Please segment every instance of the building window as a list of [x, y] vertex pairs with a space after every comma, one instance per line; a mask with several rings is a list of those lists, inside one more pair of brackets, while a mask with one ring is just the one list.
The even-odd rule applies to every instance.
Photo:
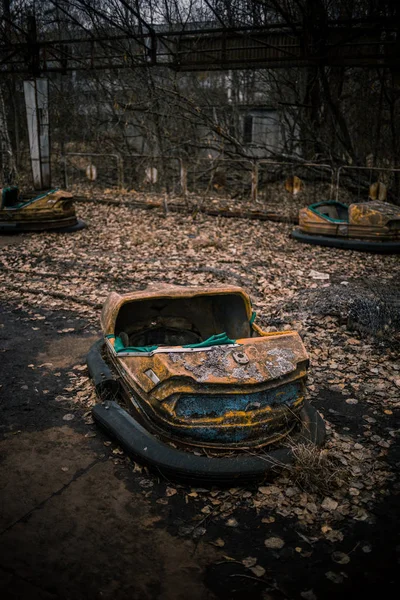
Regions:
[[243, 116], [243, 143], [246, 145], [254, 145], [267, 148], [271, 151], [276, 151], [279, 144], [279, 122], [277, 113], [273, 110], [259, 110], [254, 110], [249, 114]]
[[253, 140], [252, 138], [253, 118], [251, 115], [248, 115], [244, 117], [243, 122], [243, 143], [246, 144], [251, 144]]

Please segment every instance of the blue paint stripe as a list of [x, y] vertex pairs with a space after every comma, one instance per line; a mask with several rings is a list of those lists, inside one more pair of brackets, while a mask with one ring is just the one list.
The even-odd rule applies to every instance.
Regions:
[[227, 412], [244, 411], [249, 412], [271, 406], [284, 404], [290, 406], [303, 394], [303, 391], [301, 382], [295, 382], [281, 387], [254, 393], [242, 394], [208, 395], [204, 394], [192, 395], [188, 395], [182, 394], [176, 404], [176, 416], [181, 418], [190, 419], [196, 419], [218, 417], [224, 416]]

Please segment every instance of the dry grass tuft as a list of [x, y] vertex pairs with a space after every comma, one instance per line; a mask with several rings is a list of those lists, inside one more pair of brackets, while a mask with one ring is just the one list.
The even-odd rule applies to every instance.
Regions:
[[306, 492], [324, 495], [328, 495], [349, 484], [351, 473], [350, 469], [342, 464], [339, 457], [333, 450], [321, 449], [312, 444], [306, 443], [294, 443], [290, 445], [293, 455], [293, 463], [287, 467], [291, 479], [295, 485]]

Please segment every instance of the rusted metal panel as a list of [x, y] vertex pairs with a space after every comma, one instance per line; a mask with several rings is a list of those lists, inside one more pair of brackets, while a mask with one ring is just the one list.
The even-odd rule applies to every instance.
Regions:
[[236, 294], [243, 298], [248, 316], [250, 320], [252, 313], [251, 302], [248, 296], [242, 288], [234, 286], [224, 286], [219, 288], [203, 286], [203, 287], [182, 288], [182, 286], [164, 285], [152, 285], [142, 291], [137, 291], [125, 294], [119, 294], [112, 292], [107, 298], [101, 314], [101, 324], [103, 332], [105, 335], [114, 333], [115, 324], [117, 316], [122, 306], [129, 303], [146, 299], [157, 298], [179, 298], [184, 297], [189, 298], [193, 298], [197, 296], [208, 296], [230, 294]]
[[239, 32], [232, 30], [187, 34], [177, 38], [172, 53], [174, 63], [182, 70], [208, 70], [225, 68], [247, 68], [252, 65], [274, 68], [293, 66], [301, 67], [308, 66], [321, 62], [332, 65], [365, 65], [379, 64], [386, 58], [382, 53], [382, 39], [379, 31], [363, 28], [341, 28], [329, 28], [323, 45], [313, 42], [302, 29], [289, 31], [284, 28], [280, 31], [251, 30]]
[[299, 211], [299, 220], [300, 230], [305, 233], [310, 234], [342, 237], [359, 239], [388, 241], [389, 240], [400, 240], [400, 208], [389, 203], [378, 201], [353, 204], [348, 207], [348, 216], [344, 219], [336, 219], [328, 214], [322, 214], [326, 208], [326, 212], [330, 213], [340, 203], [334, 202], [319, 205], [312, 205]]
[[[11, 43], [6, 39], [0, 48], [2, 73], [30, 73], [62, 72], [92, 69], [132, 68], [131, 61], [125, 60], [127, 56], [135, 57], [135, 67], [166, 66], [185, 71], [200, 71], [255, 68], [281, 68], [323, 65], [350, 66], [372, 66], [391, 67], [396, 76], [398, 59], [398, 25], [395, 20], [388, 18], [368, 18], [362, 19], [352, 19], [344, 23], [328, 20], [322, 28], [310, 28], [307, 18], [303, 23], [293, 23], [289, 29], [285, 23], [261, 24], [255, 27], [209, 27], [204, 23], [187, 23], [166, 28], [152, 24], [150, 33], [133, 28], [128, 34], [94, 37], [85, 35], [78, 38], [58, 40], [47, 39], [43, 31], [40, 40], [34, 35], [26, 42]], [[105, 40], [118, 41], [111, 56], [103, 49]]]
[[400, 221], [400, 207], [391, 204], [386, 202], [376, 201], [363, 203], [350, 205], [349, 210], [349, 223], [360, 226], [375, 227], [386, 227], [390, 221]]
[[[173, 386], [177, 391], [185, 391], [195, 384], [249, 387], [275, 379], [296, 371], [299, 364], [306, 363], [307, 355], [298, 333], [286, 333], [283, 335], [237, 340], [238, 348], [228, 348], [224, 346], [217, 346], [204, 352], [170, 352], [147, 356], [124, 357], [119, 360], [128, 378], [147, 393], [154, 392], [158, 400], [162, 400], [170, 394], [170, 381], [174, 377]], [[147, 369], [152, 369], [157, 375], [159, 383], [155, 384], [146, 374]], [[246, 357], [246, 364], [238, 363], [237, 353]]]
[[[126, 401], [149, 429], [174, 441], [197, 446], [225, 449], [265, 446], [287, 436], [298, 424], [297, 416], [304, 404], [305, 381], [309, 361], [307, 353], [297, 331], [266, 333], [253, 323], [254, 318], [249, 297], [243, 289], [235, 286], [195, 288], [183, 288], [179, 286], [155, 286], [146, 290], [123, 295], [111, 293], [104, 306], [101, 317], [102, 328], [105, 336], [108, 359], [119, 376]], [[122, 321], [120, 315], [127, 306], [133, 309], [129, 314], [133, 320], [143, 313], [140, 303], [151, 300], [164, 314], [173, 312], [168, 303], [180, 298], [179, 310], [187, 309], [186, 316], [192, 315], [190, 305], [199, 298], [227, 298], [226, 311], [235, 308], [234, 314], [240, 320], [241, 313], [234, 306], [233, 298], [239, 298], [244, 308], [248, 334], [243, 338], [229, 339], [227, 343], [211, 347], [175, 346], [146, 347], [145, 351], [119, 352], [116, 341], [121, 322], [126, 326], [126, 314]], [[204, 320], [211, 319], [218, 328], [218, 317], [204, 312]], [[238, 331], [247, 329], [239, 322]], [[176, 323], [183, 315], [175, 314]]]
[[53, 190], [35, 198], [18, 200], [18, 202], [12, 205], [7, 205], [3, 199], [0, 211], [0, 230], [3, 228], [11, 229], [13, 225], [23, 229], [47, 229], [50, 224], [52, 228], [61, 227], [67, 227], [76, 224], [77, 220], [73, 201], [73, 197], [71, 193], [61, 190]]

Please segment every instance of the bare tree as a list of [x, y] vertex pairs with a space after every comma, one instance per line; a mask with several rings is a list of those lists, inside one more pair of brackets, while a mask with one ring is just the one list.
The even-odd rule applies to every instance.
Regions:
[[[84, 72], [52, 76], [52, 94], [53, 142], [60, 147], [70, 148], [81, 143], [90, 148], [98, 148], [99, 142], [110, 151], [141, 152], [191, 160], [210, 152], [251, 159], [255, 152], [269, 157], [329, 161], [335, 164], [365, 164], [366, 157], [372, 155], [375, 165], [398, 166], [400, 161], [400, 136], [399, 79], [395, 69], [334, 66], [324, 66], [320, 59], [326, 51], [328, 27], [361, 21], [358, 32], [364, 27], [373, 32], [380, 19], [398, 19], [399, 9], [395, 0], [223, 0], [47, 0], [35, 5], [38, 27], [48, 39], [83, 37], [90, 48], [102, 47], [104, 56], [110, 58], [110, 69]], [[175, 32], [175, 38], [191, 29], [212, 28], [259, 27], [278, 23], [298, 39], [299, 46], [315, 53], [315, 65], [301, 68], [243, 70], [215, 73], [182, 73], [153, 65], [153, 52], [173, 51], [171, 38], [162, 38], [161, 32]], [[266, 141], [249, 147], [244, 135], [245, 107], [256, 103], [262, 106], [273, 106], [279, 115], [281, 134], [280, 147], [271, 148]], [[12, 37], [22, 40], [26, 34], [26, 19], [34, 4], [28, 0], [14, 0], [11, 5]], [[19, 98], [20, 80], [16, 79], [13, 86], [3, 86], [7, 107], [16, 104], [15, 112], [23, 113]], [[123, 56], [125, 70], [118, 71], [112, 68], [113, 55]], [[21, 115], [19, 137], [24, 139], [25, 134]], [[67, 57], [74, 56], [75, 50], [71, 43]]]

